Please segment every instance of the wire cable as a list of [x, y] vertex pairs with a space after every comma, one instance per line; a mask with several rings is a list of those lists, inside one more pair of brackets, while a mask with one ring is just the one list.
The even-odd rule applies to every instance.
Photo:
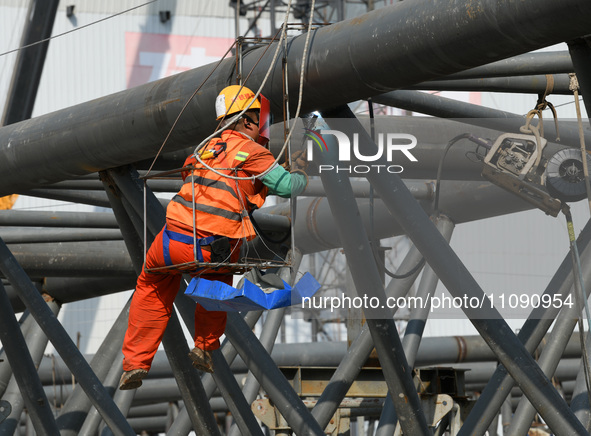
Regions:
[[[222, 130], [216, 131], [202, 142], [196, 149], [194, 154], [196, 158], [204, 167], [221, 176], [232, 179], [239, 180], [252, 180], [263, 177], [271, 171], [279, 161], [286, 148], [290, 141], [293, 130], [292, 126], [288, 126], [289, 132], [280, 151], [274, 163], [268, 169], [261, 173], [253, 176], [243, 177], [233, 176], [221, 173], [204, 163], [201, 159], [198, 152], [206, 143]], [[301, 105], [303, 98], [303, 82], [307, 58], [307, 54], [310, 40], [311, 28], [313, 20], [310, 20], [308, 28], [302, 56], [302, 64], [300, 74], [300, 83], [298, 99], [298, 104], [294, 118], [294, 125], [301, 110]], [[271, 73], [271, 69], [275, 62], [283, 39], [287, 29], [288, 28], [284, 22], [282, 37], [278, 43], [274, 58], [271, 63], [271, 67], [267, 72], [261, 85], [250, 104], [241, 112], [232, 118], [228, 123], [231, 124], [239, 119], [248, 109], [259, 95], [261, 90]], [[311, 17], [314, 14], [315, 0], [312, 0], [311, 7]], [[291, 7], [291, 0], [289, 1], [286, 19]]]
[[[563, 204], [562, 211], [566, 218], [573, 269], [575, 294], [575, 300], [580, 311], [582, 310], [581, 306], [584, 306], [584, 310], [588, 321], [588, 332], [591, 332], [591, 314], [588, 303], [588, 299], [585, 291], [584, 280], [582, 274], [582, 270], [578, 248], [575, 237], [574, 226], [570, 209], [567, 204]], [[584, 326], [580, 312], [578, 315], [578, 321], [581, 345], [583, 357], [583, 365], [587, 391], [591, 404], [591, 384], [590, 380], [591, 370], [589, 366], [589, 358], [584, 335]]]
[[[405, 273], [397, 274], [389, 271], [385, 264], [385, 258], [383, 265], [382, 263], [377, 250], [379, 242], [374, 238], [374, 192], [373, 187], [370, 183], [370, 245], [374, 258], [379, 269], [384, 273], [393, 279], [404, 279], [413, 275], [421, 269], [425, 264], [425, 258], [423, 257], [419, 260], [415, 266]], [[370, 118], [371, 138], [375, 143], [375, 124], [373, 102], [371, 98], [367, 100]]]
[[199, 86], [188, 99], [183, 106], [168, 132], [162, 144], [152, 162], [145, 176], [146, 177], [149, 175], [155, 163], [163, 149], [176, 126], [180, 118], [186, 109], [188, 105], [203, 86], [216, 70], [229, 53], [236, 43], [236, 40], [228, 49], [221, 59], [218, 61], [212, 70]]
[[433, 205], [433, 210], [435, 214], [439, 212], [439, 200], [441, 180], [443, 165], [446, 156], [449, 150], [454, 144], [463, 139], [468, 139], [472, 137], [472, 135], [468, 133], [463, 133], [451, 139], [448, 143], [439, 162], [437, 171], [436, 180], [435, 195]]
[[576, 110], [580, 145], [581, 156], [583, 167], [585, 185], [589, 207], [591, 212], [591, 187], [589, 179], [589, 171], [587, 161], [588, 155], [586, 149], [582, 120], [581, 110], [579, 102], [578, 93], [579, 86], [577, 78], [575, 74], [571, 72], [570, 79], [569, 89], [573, 91], [574, 97], [574, 101]]
[[31, 43], [24, 46], [19, 47], [0, 54], [0, 57], [37, 45], [51, 40], [80, 30], [94, 25], [126, 13], [135, 10], [153, 3], [157, 2], [159, 0], [152, 0], [142, 4], [125, 10], [85, 25], [80, 26], [65, 32]]

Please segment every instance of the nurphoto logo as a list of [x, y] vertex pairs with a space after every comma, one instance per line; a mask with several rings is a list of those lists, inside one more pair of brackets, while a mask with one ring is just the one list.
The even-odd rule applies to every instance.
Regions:
[[[361, 153], [359, 145], [359, 133], [353, 133], [353, 141], [342, 131], [322, 129], [319, 132], [305, 128], [307, 140], [307, 160], [312, 162], [315, 149], [323, 153], [328, 151], [330, 147], [334, 147], [335, 141], [325, 137], [330, 134], [335, 138], [338, 149], [338, 157], [339, 165], [326, 164], [319, 165], [319, 172], [328, 171], [345, 172], [357, 174], [366, 174], [373, 170], [378, 172], [385, 171], [392, 173], [400, 173], [405, 169], [399, 164], [393, 164], [395, 157], [400, 157], [399, 152], [412, 162], [418, 161], [409, 151], [417, 145], [417, 139], [414, 135], [401, 133], [378, 134], [377, 143], [377, 149], [374, 154], [366, 155]], [[356, 161], [365, 162], [376, 162], [383, 159], [384, 153], [387, 163], [373, 164], [340, 165], [342, 163], [350, 163], [353, 155]]]

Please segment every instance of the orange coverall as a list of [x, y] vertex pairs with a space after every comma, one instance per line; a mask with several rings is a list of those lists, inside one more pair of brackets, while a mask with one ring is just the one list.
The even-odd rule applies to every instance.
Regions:
[[[138, 278], [136, 289], [131, 302], [128, 325], [122, 349], [124, 355], [123, 368], [126, 372], [135, 369], [149, 369], [172, 313], [174, 300], [179, 290], [182, 275], [180, 271], [169, 270], [165, 273], [148, 273], [144, 269], [165, 266], [165, 251], [169, 255], [173, 265], [194, 261], [192, 237], [193, 229], [173, 219], [167, 213], [167, 225], [156, 237], [148, 251], [145, 264]], [[195, 346], [205, 350], [214, 350], [220, 347], [219, 337], [224, 333], [227, 316], [226, 312], [207, 311], [197, 303], [195, 314]], [[274, 164], [274, 157], [267, 149], [251, 141], [245, 144], [242, 136], [236, 132], [224, 131], [221, 138], [228, 144], [228, 149], [237, 141], [241, 143], [242, 150], [248, 153], [248, 157], [241, 165], [248, 175], [260, 174]], [[231, 271], [221, 269], [214, 272], [210, 269], [201, 273], [194, 273], [208, 280], [218, 280], [232, 286], [233, 276]], [[259, 179], [254, 182], [247, 180], [244, 187], [251, 194], [263, 194], [263, 200], [267, 189]], [[230, 239], [232, 250], [231, 263], [238, 260], [242, 239]], [[191, 239], [191, 243], [180, 242], [172, 238], [166, 238], [165, 231], [183, 235]], [[212, 236], [212, 232], [207, 232], [196, 228], [197, 238]], [[211, 253], [202, 248], [203, 262], [209, 262]], [[191, 162], [190, 156], [184, 164]]]

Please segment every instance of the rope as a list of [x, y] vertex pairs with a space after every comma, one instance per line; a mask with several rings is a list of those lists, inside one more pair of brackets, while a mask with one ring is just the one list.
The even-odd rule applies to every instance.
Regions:
[[7, 55], [11, 53], [17, 52], [26, 48], [34, 46], [51, 40], [74, 32], [99, 23], [118, 16], [158, 1], [159, 0], [152, 0], [147, 2], [106, 17], [93, 22], [59, 34], [37, 41], [24, 46], [19, 47], [15, 49], [10, 50], [6, 52], [0, 53], [0, 57]]
[[587, 162], [587, 155], [582, 122], [581, 110], [579, 102], [578, 90], [579, 86], [576, 74], [572, 73], [569, 74], [570, 80], [569, 89], [573, 91], [577, 116], [580, 144], [581, 156], [583, 167], [586, 191], [588, 199], [589, 207], [591, 213], [591, 185], [589, 179], [589, 172]]
[[[576, 242], [573, 221], [569, 206], [564, 203], [562, 211], [566, 218], [573, 269], [575, 294], [575, 299], [579, 308], [583, 305], [587, 317], [588, 325], [588, 332], [591, 332], [591, 315], [586, 294], [584, 290], [585, 289], [578, 249]], [[583, 358], [585, 380], [590, 402], [591, 404], [591, 384], [590, 379], [591, 369], [589, 366], [589, 358], [584, 335], [584, 325], [581, 316], [579, 312], [578, 317], [579, 332]]]
[[[203, 141], [195, 150], [194, 154], [197, 160], [206, 168], [220, 176], [236, 180], [254, 180], [257, 178], [262, 178], [272, 170], [278, 162], [288, 145], [293, 131], [290, 125], [288, 135], [274, 163], [265, 171], [255, 176], [243, 177], [232, 176], [219, 172], [202, 161], [198, 152], [207, 142], [223, 130], [218, 130]], [[298, 104], [296, 112], [294, 116], [294, 125], [297, 120], [301, 109], [301, 105], [303, 98], [303, 82], [311, 32], [311, 28], [313, 20], [311, 19], [309, 23], [305, 42], [302, 57], [302, 62], [300, 74], [300, 83], [298, 99]], [[239, 119], [248, 109], [253, 102], [260, 94], [260, 92], [270, 75], [272, 66], [274, 65], [283, 39], [286, 33], [287, 27], [287, 19], [291, 6], [291, 0], [290, 0], [288, 6], [286, 17], [283, 27], [282, 35], [278, 43], [276, 52], [272, 61], [271, 66], [264, 78], [262, 83], [253, 100], [242, 112], [231, 118], [228, 124], [231, 124]], [[312, 0], [310, 17], [313, 17], [315, 5], [315, 0]]]
[[[185, 103], [168, 132], [146, 175], [149, 175], [155, 163], [172, 133], [178, 122], [188, 105], [230, 52], [237, 43], [237, 38], [208, 75], [202, 82]], [[278, 44], [278, 48], [275, 53], [272, 63], [263, 81], [254, 98], [248, 106], [241, 112], [230, 120], [230, 123], [238, 120], [250, 107], [259, 95], [266, 81], [269, 76], [277, 56], [281, 41], [285, 35], [285, 31], [282, 31], [282, 34]], [[221, 131], [218, 123], [218, 127], [215, 132], [200, 143], [196, 148], [194, 153], [198, 161], [207, 167], [207, 166], [200, 158], [197, 152], [201, 148], [211, 139]], [[292, 0], [290, 0], [287, 9], [286, 16], [282, 30], [285, 26], [290, 9]], [[261, 55], [253, 68], [256, 67], [262, 58], [266, 53], [270, 45], [269, 45]], [[245, 80], [246, 81], [252, 72], [252, 69]], [[275, 34], [271, 42], [272, 43], [277, 35]], [[233, 104], [238, 95], [237, 95], [232, 103]], [[219, 175], [221, 173], [215, 172]]]
[[181, 109], [179, 113], [168, 132], [162, 144], [152, 162], [146, 174], [146, 178], [149, 175], [156, 161], [160, 155], [163, 149], [176, 126], [181, 116], [184, 112], [188, 105], [199, 91], [200, 90], [226, 57], [231, 50], [235, 46], [236, 42], [235, 40], [234, 42], [228, 49], [221, 59], [217, 63], [213, 69], [189, 98]]
[[[536, 107], [528, 112], [526, 116], [526, 124], [520, 127], [520, 132], [534, 135], [536, 139], [536, 159], [533, 167], [537, 168], [541, 162], [542, 154], [542, 148], [541, 139], [544, 135], [543, 124], [543, 110], [548, 108], [552, 111], [556, 132], [556, 141], [560, 141], [557, 113], [553, 104], [547, 101], [546, 97], [551, 93], [554, 87], [554, 75], [546, 74], [546, 87], [544, 93], [539, 95]], [[537, 115], [539, 119], [539, 129], [537, 126], [531, 125], [531, 120]]]

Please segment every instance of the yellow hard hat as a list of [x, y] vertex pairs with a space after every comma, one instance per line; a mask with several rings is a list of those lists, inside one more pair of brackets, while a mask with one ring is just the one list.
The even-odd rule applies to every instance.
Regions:
[[[231, 115], [242, 111], [253, 101], [255, 94], [253, 91], [246, 87], [238, 85], [232, 85], [225, 88], [221, 91], [216, 99], [215, 107], [216, 109], [216, 119], [219, 120], [228, 115]], [[249, 108], [249, 110], [261, 109], [260, 99], [256, 99]]]

